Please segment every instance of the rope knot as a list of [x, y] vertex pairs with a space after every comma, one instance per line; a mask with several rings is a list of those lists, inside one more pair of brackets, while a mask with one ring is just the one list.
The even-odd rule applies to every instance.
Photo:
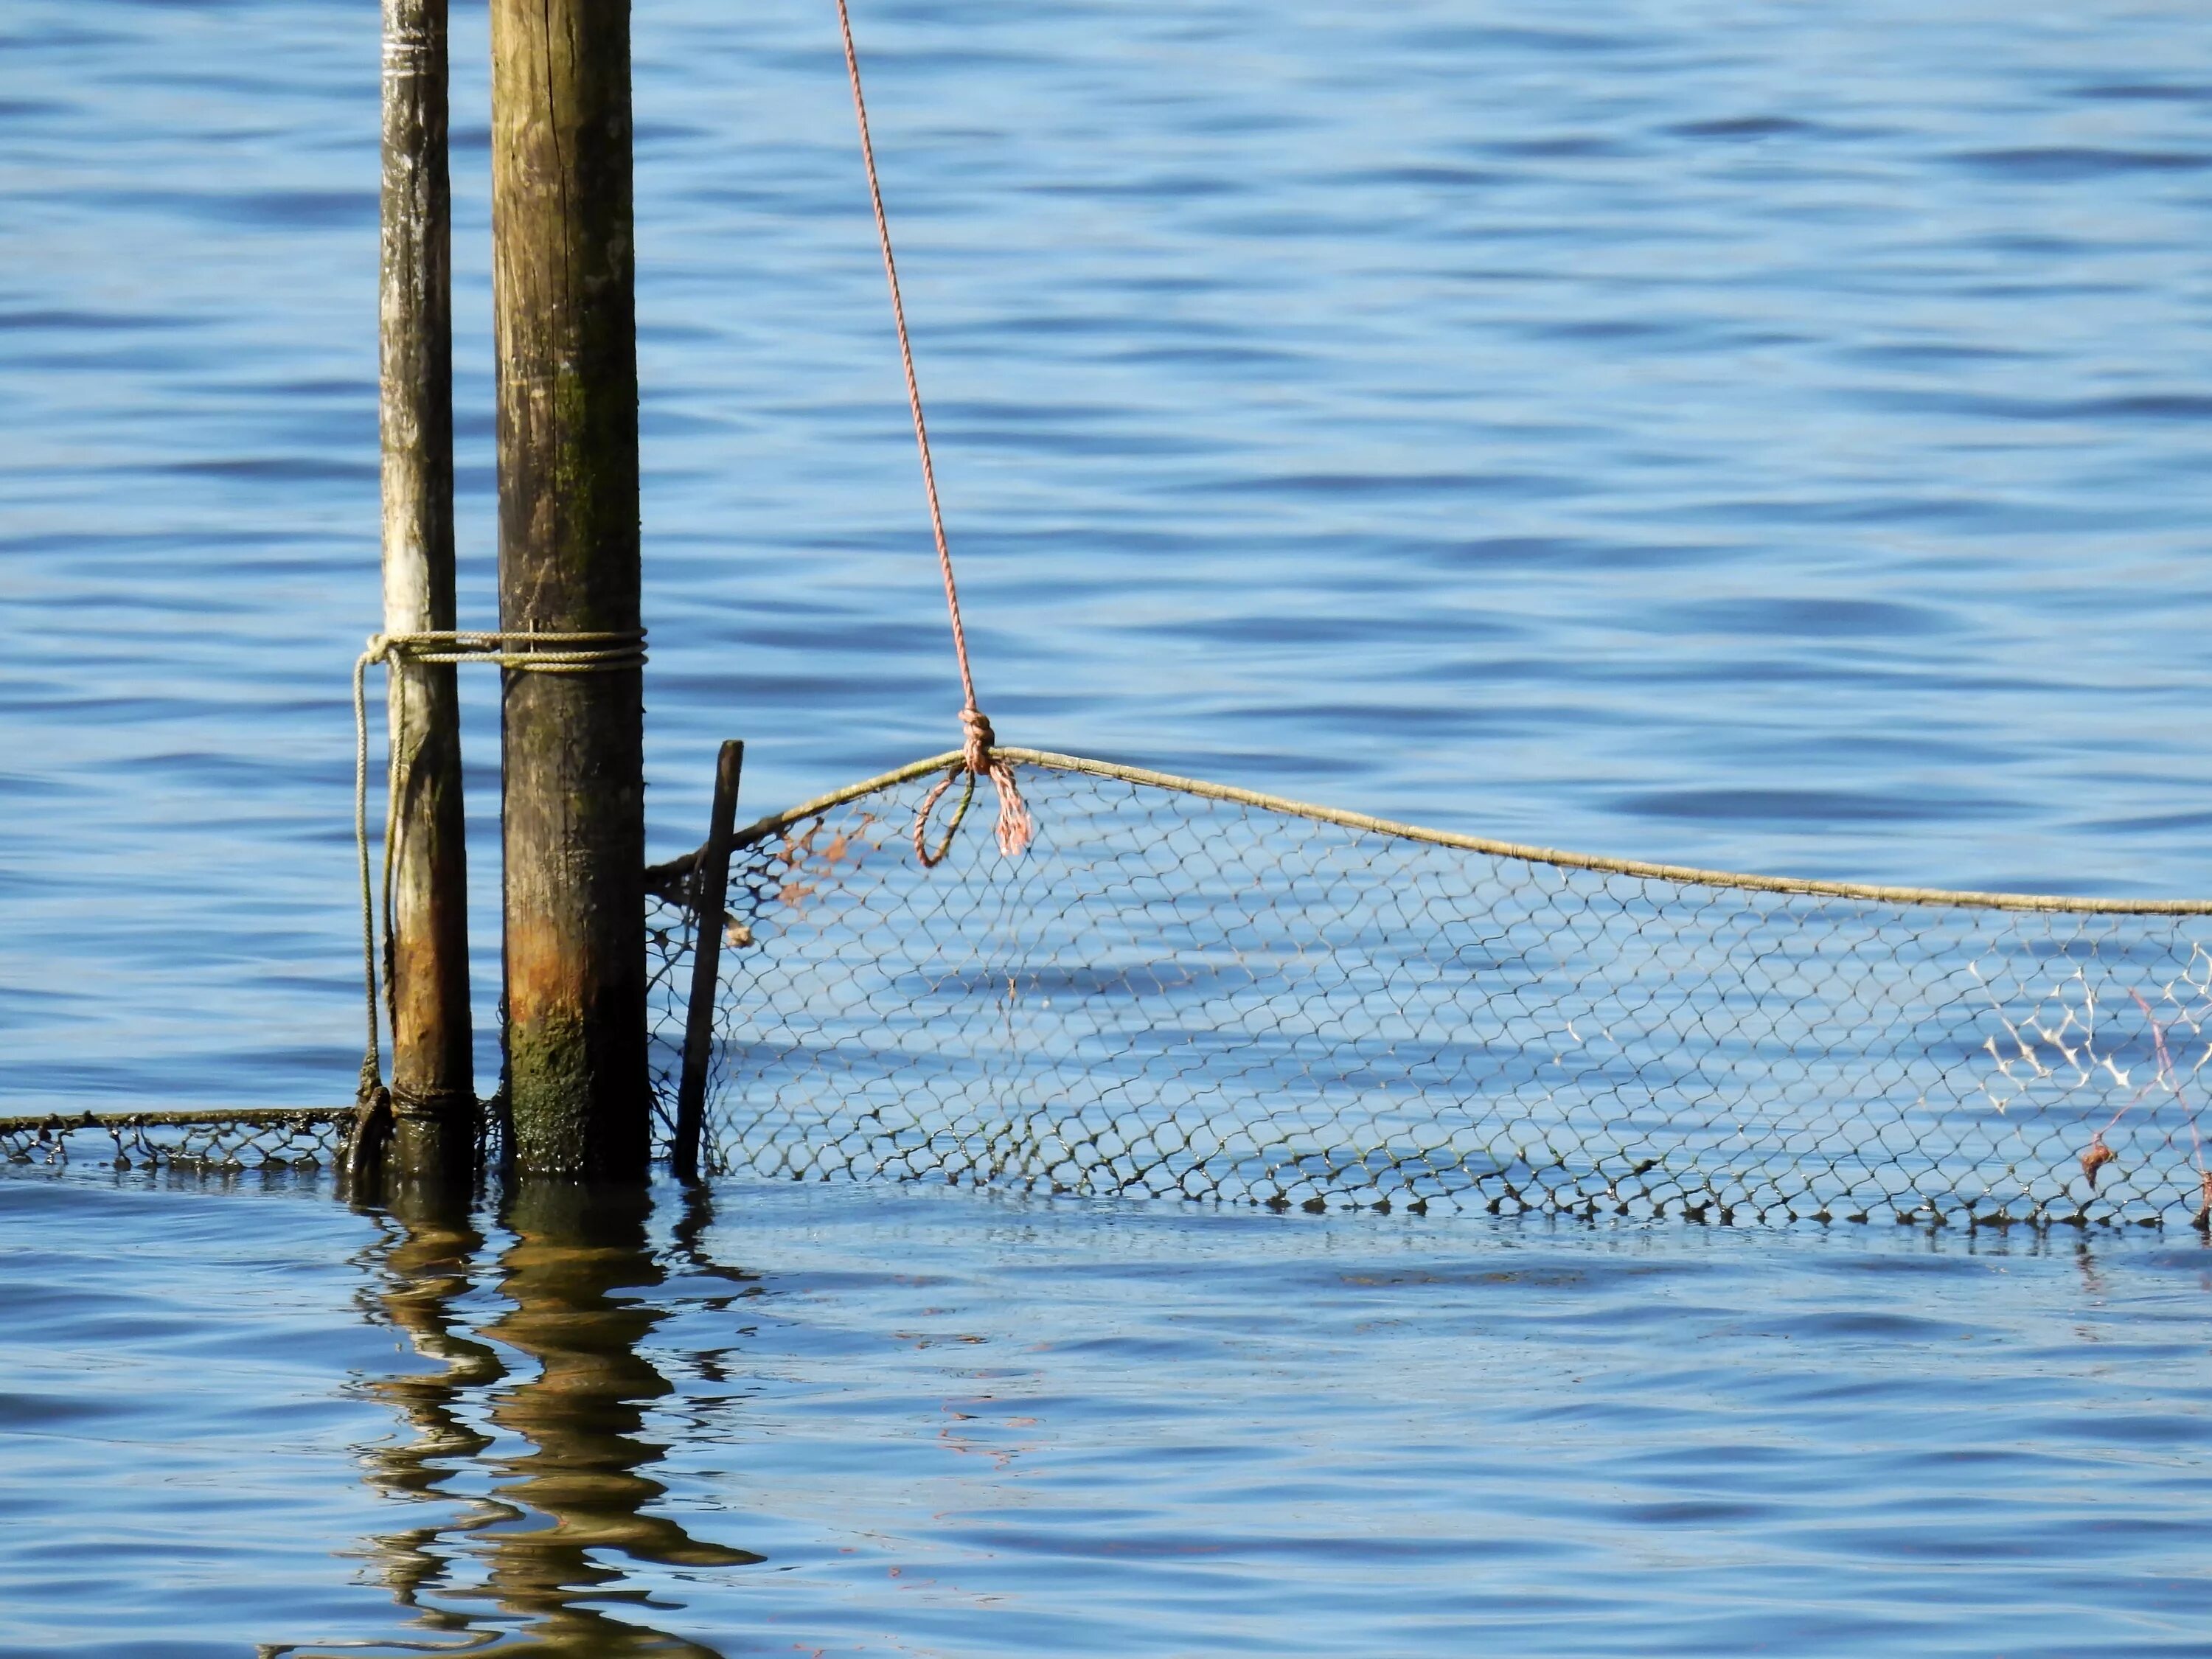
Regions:
[[995, 733], [988, 717], [972, 704], [961, 709], [959, 716], [965, 735], [963, 759], [967, 769], [971, 774], [982, 775], [992, 770], [991, 752], [996, 744]]
[[[912, 834], [916, 854], [925, 868], [935, 868], [946, 856], [972, 801], [977, 778], [988, 777], [999, 799], [995, 837], [1002, 855], [1014, 858], [1027, 849], [1034, 837], [1034, 823], [1015, 778], [1012, 763], [995, 754], [995, 734], [988, 718], [971, 702], [959, 712], [965, 738], [961, 760], [932, 789], [918, 809]], [[934, 851], [928, 846], [928, 827], [935, 808], [956, 782], [963, 784], [961, 797]]]

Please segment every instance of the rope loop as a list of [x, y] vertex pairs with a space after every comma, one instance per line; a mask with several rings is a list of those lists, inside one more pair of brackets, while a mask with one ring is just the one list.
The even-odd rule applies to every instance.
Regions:
[[[1012, 763], [995, 753], [995, 736], [988, 718], [970, 703], [959, 714], [965, 737], [962, 759], [930, 792], [917, 811], [912, 834], [916, 854], [925, 868], [934, 868], [944, 860], [972, 802], [978, 777], [989, 777], [999, 800], [994, 836], [1003, 856], [1019, 856], [1034, 841], [1034, 822], [1019, 790]], [[963, 792], [933, 854], [928, 847], [928, 827], [934, 810], [956, 781], [964, 781]]]
[[[952, 768], [933, 788], [918, 809], [911, 835], [917, 856], [924, 869], [934, 869], [947, 855], [974, 798], [976, 772], [970, 768], [962, 765]], [[931, 817], [939, 802], [956, 781], [964, 781], [963, 790], [933, 854], [929, 848], [927, 833]]]
[[363, 663], [449, 664], [488, 660], [510, 671], [560, 673], [611, 672], [644, 665], [646, 630], [639, 629], [556, 632], [433, 630], [371, 635]]

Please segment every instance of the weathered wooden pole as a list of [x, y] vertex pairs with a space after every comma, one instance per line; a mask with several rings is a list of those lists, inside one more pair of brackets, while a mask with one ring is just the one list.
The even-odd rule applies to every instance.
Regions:
[[[384, 0], [380, 353], [384, 632], [390, 635], [455, 627], [447, 0]], [[464, 812], [454, 666], [414, 662], [400, 653], [388, 659], [388, 726], [393, 758], [394, 836], [389, 964], [394, 1168], [416, 1176], [466, 1172], [476, 1146], [467, 946]]]
[[[627, 0], [491, 0], [495, 319], [497, 341], [501, 615], [503, 631], [634, 638], [641, 623], [637, 399], [634, 315], [629, 16]], [[514, 1160], [523, 1174], [640, 1179], [647, 1166], [649, 1119], [647, 1064], [641, 672], [630, 666], [577, 673], [510, 671], [503, 678], [503, 794], [507, 1042]]]

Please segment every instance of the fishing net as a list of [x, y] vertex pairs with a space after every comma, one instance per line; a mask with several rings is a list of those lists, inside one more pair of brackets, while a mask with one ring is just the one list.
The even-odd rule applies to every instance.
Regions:
[[240, 1109], [0, 1117], [0, 1163], [58, 1166], [75, 1163], [124, 1170], [166, 1168], [199, 1172], [268, 1169], [309, 1170], [335, 1166], [357, 1117], [350, 1107], [328, 1109], [266, 1110]]
[[[900, 1178], [1081, 1194], [1146, 1195], [1306, 1206], [1755, 1220], [2202, 1224], [2211, 1192], [2196, 1117], [2197, 1074], [2212, 1057], [2212, 906], [1935, 894], [1687, 872], [1483, 843], [1068, 757], [1000, 749], [1018, 765], [1037, 830], [1024, 856], [1004, 857], [978, 823], [954, 835], [942, 865], [925, 869], [910, 840], [917, 808], [954, 757], [940, 757], [764, 821], [736, 837], [707, 1066], [704, 1165], [802, 1180]], [[673, 1102], [694, 919], [672, 887], [655, 917], [658, 1091]]]

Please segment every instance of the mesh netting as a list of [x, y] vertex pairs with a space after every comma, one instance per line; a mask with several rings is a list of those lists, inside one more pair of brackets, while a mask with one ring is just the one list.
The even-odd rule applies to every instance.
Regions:
[[238, 1110], [38, 1116], [0, 1118], [0, 1164], [59, 1165], [78, 1161], [122, 1170], [168, 1168], [201, 1171], [331, 1167], [337, 1164], [356, 1116], [356, 1109], [274, 1111]]
[[647, 888], [649, 1033], [648, 1061], [654, 1118], [653, 1139], [659, 1147], [672, 1141], [696, 931], [695, 908], [689, 901], [686, 874], [668, 878], [659, 871], [648, 870]]
[[[2196, 1119], [2195, 1082], [2212, 1048], [2212, 906], [2065, 908], [2066, 901], [1952, 899], [1723, 878], [1497, 849], [1018, 750], [1039, 831], [1026, 856], [1004, 859], [972, 820], [939, 869], [921, 869], [908, 838], [916, 806], [940, 771], [898, 775], [745, 834], [732, 862], [706, 1115], [707, 1167], [805, 1179], [893, 1177], [1092, 1194], [1146, 1194], [1262, 1203], [1750, 1220], [2201, 1224], [2209, 1194]], [[690, 921], [672, 903], [656, 919], [663, 1098], [672, 1093]]]

